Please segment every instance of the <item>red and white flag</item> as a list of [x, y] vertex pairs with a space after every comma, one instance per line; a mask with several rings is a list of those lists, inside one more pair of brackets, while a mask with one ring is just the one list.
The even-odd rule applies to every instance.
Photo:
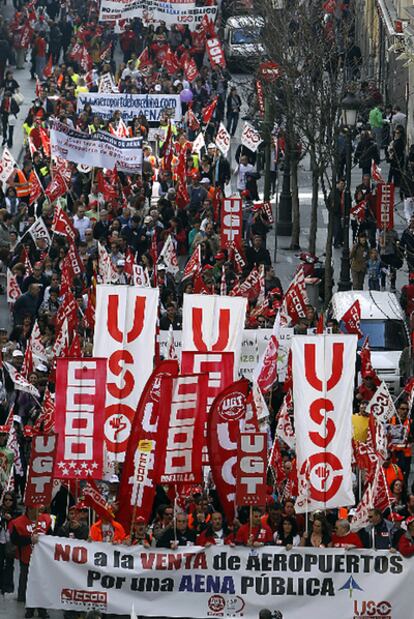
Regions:
[[374, 162], [372, 162], [371, 171], [371, 177], [374, 182], [379, 183], [384, 183], [384, 180], [382, 176], [381, 170], [378, 165]]
[[46, 226], [42, 217], [38, 217], [35, 221], [26, 232], [25, 234], [30, 234], [35, 244], [37, 240], [42, 240], [46, 241], [48, 248], [51, 244], [51, 241], [48, 230]]
[[277, 437], [287, 444], [290, 449], [295, 449], [296, 441], [291, 419], [291, 414], [293, 411], [292, 391], [288, 391], [284, 398], [277, 417], [276, 434]]
[[169, 328], [166, 349], [166, 359], [168, 360], [172, 360], [177, 359], [177, 355], [175, 350], [174, 337], [174, 333], [172, 323]]
[[55, 206], [53, 223], [52, 224], [52, 230], [54, 234], [62, 235], [66, 236], [70, 243], [75, 243], [77, 236], [76, 231], [72, 224], [67, 214], [63, 210], [59, 204]]
[[231, 198], [223, 198], [222, 202], [221, 225], [221, 247], [230, 249], [234, 247], [238, 248], [242, 247], [243, 235], [242, 236], [243, 213], [243, 208], [242, 199], [237, 197]]
[[258, 148], [263, 141], [263, 140], [259, 132], [252, 126], [249, 123], [245, 122], [241, 136], [240, 140], [242, 145], [246, 147], [253, 152], [256, 152]]
[[73, 359], [62, 358], [57, 360], [56, 379], [56, 404], [55, 425], [58, 436], [58, 443], [54, 476], [59, 479], [103, 479], [104, 436], [103, 428], [104, 424], [105, 391], [102, 387], [106, 382], [106, 360], [97, 358]]
[[17, 166], [16, 162], [7, 147], [5, 147], [0, 161], [0, 182], [6, 182], [9, 178]]
[[201, 270], [201, 246], [199, 243], [194, 249], [192, 254], [185, 266], [183, 273], [182, 280], [193, 276], [195, 272]]
[[133, 419], [132, 427], [127, 446], [118, 495], [119, 509], [117, 518], [125, 527], [129, 527], [134, 509], [136, 517], [142, 516], [147, 522], [152, 511], [156, 488], [154, 477], [154, 462], [158, 431], [160, 408], [160, 399], [162, 380], [168, 376], [177, 376], [179, 371], [178, 362], [170, 360], [161, 362], [152, 373], [147, 382], [141, 395], [137, 409]]
[[33, 427], [34, 433], [42, 433], [47, 434], [51, 433], [54, 429], [54, 425], [55, 409], [54, 401], [48, 387], [47, 387], [45, 391], [44, 397], [42, 405], [42, 409]]
[[[354, 504], [351, 469], [352, 455], [352, 407], [357, 337], [349, 335], [316, 335], [292, 337], [292, 358], [294, 421], [296, 440], [296, 451], [299, 489], [308, 486], [309, 496], [300, 495], [297, 500], [297, 512], [302, 512]], [[304, 483], [308, 476], [308, 484]]]
[[22, 374], [15, 369], [12, 365], [7, 362], [3, 362], [3, 366], [7, 371], [11, 380], [14, 384], [15, 390], [22, 391], [28, 393], [36, 398], [40, 399], [40, 395], [38, 390], [30, 383], [26, 379]]
[[[239, 436], [237, 456], [236, 489], [236, 503], [238, 506], [247, 505], [252, 505], [265, 506], [267, 495], [267, 442], [268, 437], [267, 433], [259, 432], [242, 432]], [[254, 466], [251, 465], [254, 460]]]
[[213, 68], [217, 66], [224, 68], [226, 67], [226, 62], [224, 52], [221, 45], [220, 41], [217, 37], [206, 39], [206, 47], [209, 59], [211, 64]]
[[23, 502], [26, 507], [37, 507], [50, 505], [52, 499], [53, 479], [53, 472], [55, 460], [57, 444], [57, 434], [38, 434], [32, 438], [30, 462], [27, 473], [27, 479]]
[[94, 510], [97, 515], [99, 519], [111, 520], [115, 517], [102, 494], [99, 490], [95, 482], [91, 478], [85, 485], [83, 489], [83, 495], [84, 503], [89, 507]]
[[169, 235], [164, 244], [159, 256], [159, 262], [163, 262], [166, 267], [166, 271], [172, 273], [174, 276], [179, 270], [178, 262], [175, 248], [173, 240], [171, 235]]
[[246, 403], [249, 392], [249, 381], [243, 378], [228, 386], [217, 396], [212, 405], [208, 419], [208, 453], [212, 476], [227, 522], [233, 522], [235, 511], [235, 504], [236, 482], [234, 464], [237, 460], [239, 434], [245, 430], [244, 425], [246, 413]]
[[69, 337], [68, 320], [65, 318], [56, 337], [52, 350], [53, 354], [56, 358], [66, 355], [68, 351], [69, 347]]
[[224, 124], [221, 121], [215, 138], [215, 142], [216, 146], [220, 149], [224, 156], [227, 156], [231, 143], [231, 137]]
[[7, 302], [12, 305], [14, 304], [16, 300], [20, 297], [22, 293], [16, 277], [11, 271], [10, 269], [7, 269]]
[[295, 275], [285, 294], [281, 308], [280, 307], [281, 316], [288, 316], [293, 325], [301, 318], [306, 318], [306, 307], [309, 303], [306, 290], [306, 286], [303, 268], [302, 266]]
[[33, 356], [34, 357], [42, 361], [47, 361], [47, 357], [46, 350], [41, 338], [41, 334], [39, 326], [37, 320], [36, 320], [33, 326], [32, 332], [30, 338], [29, 345], [31, 349]]
[[386, 383], [383, 380], [372, 397], [367, 406], [367, 411], [375, 416], [378, 421], [384, 424], [388, 423], [390, 420], [396, 413], [395, 405], [391, 397]]
[[59, 198], [65, 194], [68, 190], [64, 177], [59, 173], [55, 173], [51, 181], [47, 187], [45, 191], [45, 195], [51, 203], [55, 202]]
[[210, 104], [209, 104], [201, 111], [202, 120], [205, 125], [209, 124], [210, 121], [215, 111], [217, 105], [218, 97], [215, 97]]
[[361, 314], [360, 303], [357, 299], [349, 308], [342, 317], [341, 319], [347, 332], [351, 334], [356, 334], [359, 338], [363, 336], [360, 328]]
[[206, 420], [207, 392], [208, 374], [194, 374], [192, 375], [182, 375], [175, 378], [167, 377], [162, 381], [159, 412], [160, 423], [158, 430], [155, 478], [156, 482], [161, 484], [202, 483], [202, 457], [204, 424]]
[[272, 334], [267, 344], [264, 355], [260, 360], [258, 365], [254, 371], [254, 377], [262, 392], [263, 393], [268, 393], [277, 379], [277, 372], [278, 350], [279, 345], [278, 340], [275, 334]]

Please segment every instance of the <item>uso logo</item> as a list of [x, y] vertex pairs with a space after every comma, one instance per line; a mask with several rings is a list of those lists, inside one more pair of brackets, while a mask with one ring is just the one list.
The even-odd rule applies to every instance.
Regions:
[[390, 602], [386, 601], [376, 602], [371, 600], [359, 602], [356, 599], [354, 602], [354, 619], [392, 619], [392, 607]]

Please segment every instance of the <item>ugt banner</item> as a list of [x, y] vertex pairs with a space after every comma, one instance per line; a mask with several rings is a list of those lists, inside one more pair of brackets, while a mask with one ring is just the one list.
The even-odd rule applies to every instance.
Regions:
[[152, 372], [155, 343], [155, 333], [159, 291], [156, 289], [125, 286], [98, 285], [96, 292], [96, 306], [94, 340], [94, 356], [106, 357], [107, 361], [107, 372], [105, 422], [104, 426], [106, 446], [110, 457], [119, 461], [123, 461], [132, 423], [141, 393]]
[[394, 226], [394, 205], [395, 201], [394, 196], [394, 184], [390, 183], [379, 183], [377, 186], [377, 227], [383, 230], [391, 230]]
[[352, 450], [352, 407], [357, 339], [356, 335], [329, 335], [301, 336], [295, 335], [292, 342], [292, 363], [294, 414], [299, 494], [296, 505], [299, 512], [353, 505], [355, 501], [352, 486], [351, 466]]
[[183, 312], [182, 351], [215, 352], [234, 352], [234, 366], [235, 378], [237, 378], [245, 317], [247, 300], [241, 297], [218, 296], [212, 295], [192, 295], [184, 294]]
[[224, 198], [222, 202], [221, 217], [221, 247], [229, 249], [233, 244], [238, 248], [242, 248], [242, 223], [243, 219], [242, 212], [242, 202], [241, 198]]
[[106, 360], [97, 358], [79, 359], [58, 358], [56, 366], [56, 379], [55, 424], [58, 440], [57, 451], [54, 470], [54, 477], [58, 479], [102, 479], [103, 473], [103, 432], [105, 397], [103, 386], [106, 382]]
[[51, 120], [50, 140], [53, 158], [60, 157], [67, 161], [91, 166], [118, 170], [131, 173], [142, 173], [142, 138], [119, 138], [107, 132], [99, 130], [92, 134], [88, 134], [70, 127], [56, 120]]
[[34, 548], [31, 560], [27, 592], [27, 606], [83, 613], [91, 608], [103, 613], [129, 615], [134, 599], [142, 616], [190, 617], [208, 619], [212, 617], [237, 617], [245, 619], [257, 619], [260, 609], [269, 608], [274, 617], [289, 619], [319, 618], [324, 619], [408, 619], [412, 617], [411, 585], [414, 573], [414, 562], [399, 555], [368, 550], [297, 548], [287, 551], [278, 547], [266, 546], [252, 552], [250, 548], [222, 546], [180, 548], [176, 551], [157, 549], [144, 549], [140, 546], [128, 547], [43, 535]]
[[50, 504], [52, 496], [53, 480], [53, 472], [57, 438], [56, 434], [40, 434], [34, 436], [32, 440], [31, 455], [28, 471], [24, 499], [24, 505], [27, 507], [33, 507], [46, 506]]

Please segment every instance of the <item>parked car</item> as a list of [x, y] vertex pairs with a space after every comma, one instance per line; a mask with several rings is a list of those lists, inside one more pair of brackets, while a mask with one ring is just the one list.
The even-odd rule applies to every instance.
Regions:
[[380, 379], [386, 383], [391, 394], [396, 395], [400, 392], [406, 377], [402, 368], [409, 364], [400, 362], [411, 359], [411, 352], [410, 341], [404, 313], [395, 294], [388, 292], [366, 291], [347, 291], [335, 293], [332, 298], [332, 317], [339, 321], [356, 300], [359, 300], [361, 311], [361, 330], [364, 336], [358, 340], [358, 348], [361, 348], [365, 338], [369, 337], [372, 364]]
[[261, 35], [265, 21], [261, 17], [243, 16], [235, 16], [228, 19], [224, 28], [224, 51], [228, 65], [250, 66], [257, 65], [264, 55], [264, 47], [261, 41]]

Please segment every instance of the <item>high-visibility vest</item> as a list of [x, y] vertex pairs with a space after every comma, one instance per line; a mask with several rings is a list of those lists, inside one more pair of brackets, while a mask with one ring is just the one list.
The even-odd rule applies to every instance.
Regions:
[[26, 178], [22, 170], [15, 170], [18, 177], [18, 182], [14, 181], [13, 185], [16, 191], [16, 195], [20, 198], [25, 197], [30, 195], [30, 184]]

